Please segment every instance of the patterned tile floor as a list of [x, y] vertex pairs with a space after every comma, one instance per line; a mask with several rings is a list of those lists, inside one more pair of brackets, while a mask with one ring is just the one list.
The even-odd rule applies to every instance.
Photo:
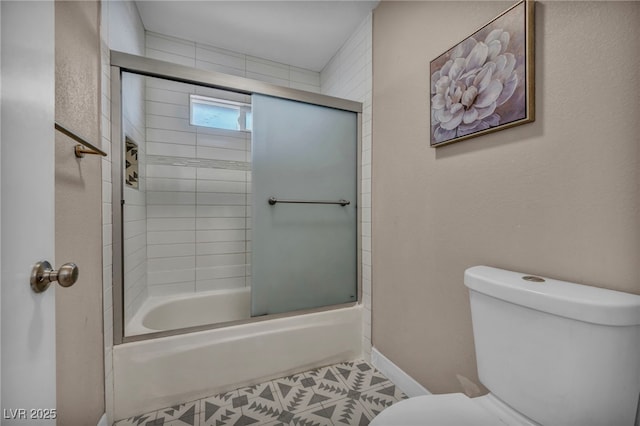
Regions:
[[116, 426], [241, 426], [247, 425], [264, 426], [282, 426], [286, 425], [305, 426], [331, 426], [336, 425], [361, 426], [368, 425], [372, 418], [385, 408], [407, 397], [390, 381], [368, 363], [360, 360], [328, 366], [202, 399], [137, 416], [117, 422]]

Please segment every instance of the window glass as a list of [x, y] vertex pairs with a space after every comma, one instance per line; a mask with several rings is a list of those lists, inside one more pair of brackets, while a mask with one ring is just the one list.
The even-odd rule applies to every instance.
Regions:
[[251, 105], [195, 95], [190, 95], [190, 121], [191, 125], [232, 130], [251, 131]]

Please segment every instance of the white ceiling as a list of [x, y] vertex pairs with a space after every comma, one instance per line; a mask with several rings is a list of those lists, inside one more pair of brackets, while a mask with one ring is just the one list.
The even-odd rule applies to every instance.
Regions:
[[314, 0], [280, 1], [267, 0], [259, 1], [149, 1], [137, 0], [137, 5], [144, 25], [147, 30], [215, 46], [319, 72], [328, 62], [378, 2], [361, 0], [322, 1]]

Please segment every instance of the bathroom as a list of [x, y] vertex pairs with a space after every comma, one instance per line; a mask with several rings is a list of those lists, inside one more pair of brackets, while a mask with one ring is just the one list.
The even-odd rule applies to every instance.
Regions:
[[[429, 147], [429, 62], [511, 6], [513, 2], [384, 2], [370, 5], [326, 59], [311, 70], [252, 52], [233, 51], [220, 42], [168, 35], [146, 23], [142, 16], [155, 2], [94, 2], [2, 2], [2, 227], [2, 408], [58, 408], [59, 424], [97, 424], [105, 413], [106, 425], [131, 416], [118, 413], [117, 401], [124, 394], [114, 390], [114, 356], [125, 343], [114, 345], [114, 306], [112, 192], [112, 128], [110, 50], [231, 74], [362, 103], [359, 185], [359, 286], [357, 339], [358, 356], [383, 371], [385, 359], [407, 375], [398, 378], [386, 373], [399, 387], [403, 377], [414, 380], [405, 392], [462, 393], [472, 397], [487, 393], [478, 378], [468, 292], [462, 281], [465, 269], [477, 265], [486, 265], [640, 295], [638, 255], [640, 251], [638, 151], [638, 64], [640, 8], [637, 2], [535, 2], [535, 122], [435, 149]], [[77, 285], [33, 296], [27, 285], [12, 285], [15, 277], [27, 277], [35, 260], [55, 260], [55, 266], [75, 261], [82, 271]], [[67, 153], [75, 145], [53, 130], [53, 119], [92, 140], [109, 155], [105, 158], [89, 155], [80, 160]], [[20, 185], [21, 191], [11, 190], [23, 153], [38, 180]], [[45, 358], [53, 347], [55, 364], [36, 371], [25, 355], [42, 350]], [[13, 106], [17, 98], [36, 104], [45, 126], [28, 121], [26, 112]], [[44, 380], [54, 389], [29, 402], [25, 376], [40, 386]], [[20, 353], [18, 335], [41, 324], [43, 340], [28, 340]], [[18, 242], [28, 235], [44, 235], [35, 253]], [[44, 219], [34, 216], [33, 199], [20, 199], [22, 193], [38, 193]], [[77, 86], [86, 88], [70, 106], [62, 102]], [[55, 182], [37, 171], [52, 173], [55, 158]], [[39, 54], [25, 55], [11, 49], [16, 47]], [[74, 70], [59, 66], [66, 62], [79, 66]], [[63, 191], [78, 190], [72, 201]], [[12, 83], [17, 78], [25, 78], [24, 87]], [[163, 405], [188, 402], [188, 398]]]

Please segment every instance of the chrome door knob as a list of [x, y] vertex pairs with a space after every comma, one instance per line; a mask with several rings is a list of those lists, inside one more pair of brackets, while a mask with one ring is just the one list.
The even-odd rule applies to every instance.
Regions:
[[[59, 268], [57, 272], [57, 276], [52, 279], [52, 281], [57, 280], [59, 284], [63, 287], [69, 287], [76, 283], [79, 275], [79, 270], [76, 264], [72, 263], [65, 263]], [[56, 274], [56, 271], [53, 271], [52, 274]]]
[[79, 270], [76, 264], [72, 263], [63, 264], [58, 270], [54, 270], [48, 261], [42, 261], [36, 263], [33, 267], [30, 281], [31, 287], [35, 293], [41, 293], [48, 289], [50, 283], [56, 281], [63, 287], [70, 287], [77, 281], [79, 274]]

